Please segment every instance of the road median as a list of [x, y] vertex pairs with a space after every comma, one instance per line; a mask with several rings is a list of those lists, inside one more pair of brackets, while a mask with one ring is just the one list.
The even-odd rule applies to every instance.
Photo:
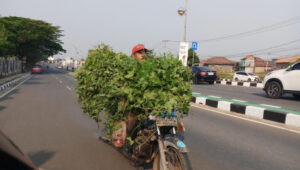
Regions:
[[219, 80], [215, 81], [215, 84], [228, 85], [235, 86], [239, 86], [250, 87], [263, 88], [263, 83], [253, 82], [239, 82], [230, 80], [226, 80], [227, 79], [223, 80]]
[[212, 107], [219, 108], [217, 109], [238, 113], [243, 114], [254, 117], [268, 120], [295, 126], [300, 127], [300, 113], [299, 111], [289, 110], [271, 106], [255, 104], [247, 102], [233, 100], [217, 97], [205, 95], [197, 93], [193, 93], [192, 100], [193, 103], [206, 105]]

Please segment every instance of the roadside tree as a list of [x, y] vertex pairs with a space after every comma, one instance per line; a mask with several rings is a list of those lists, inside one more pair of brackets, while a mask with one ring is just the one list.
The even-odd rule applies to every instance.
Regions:
[[[188, 66], [191, 67], [192, 65], [192, 63], [199, 63], [200, 61], [200, 60], [197, 54], [194, 50], [193, 51], [191, 47], [188, 51]], [[193, 58], [194, 56], [194, 60], [193, 62]]]
[[36, 20], [28, 18], [9, 16], [11, 17], [0, 17], [0, 56], [16, 56], [20, 59], [25, 56], [26, 56], [28, 64], [33, 64], [37, 62], [45, 59], [49, 56], [53, 56], [62, 52], [66, 52], [62, 46], [63, 42], [59, 39], [63, 36], [62, 31], [59, 26], [53, 26], [49, 23], [40, 20]]

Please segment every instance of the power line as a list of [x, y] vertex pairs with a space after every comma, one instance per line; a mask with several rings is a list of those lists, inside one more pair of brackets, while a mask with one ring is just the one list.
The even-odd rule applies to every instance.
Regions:
[[285, 51], [289, 51], [300, 50], [300, 46], [296, 47], [288, 48], [279, 49], [275, 49], [272, 51], [270, 51], [270, 53], [279, 52]]
[[[273, 24], [255, 29], [244, 32], [239, 33], [230, 35], [213, 38], [200, 40], [196, 41], [197, 42], [203, 43], [207, 42], [220, 41], [230, 39], [239, 38], [265, 32], [270, 31], [284, 27], [290, 26], [291, 25], [300, 23], [300, 16], [296, 16], [298, 17], [291, 18], [287, 20], [283, 21]], [[174, 40], [162, 40], [162, 42], [165, 42], [178, 43], [182, 41]], [[194, 42], [192, 41], [185, 41], [188, 42]]]
[[209, 39], [200, 40], [197, 42], [201, 42], [201, 43], [205, 42], [209, 42], [225, 40], [230, 39], [243, 37], [253, 35], [260, 33], [267, 32], [265, 31], [270, 31], [284, 27], [299, 23], [300, 23], [300, 16], [299, 16], [283, 21], [273, 24], [272, 24], [268, 26], [262, 27], [255, 29], [244, 32], [239, 33], [235, 34], [233, 34], [225, 36], [218, 37]]
[[288, 42], [284, 43], [274, 46], [266, 48], [253, 51], [246, 52], [234, 54], [228, 55], [225, 56], [231, 56], [230, 58], [238, 57], [242, 55], [253, 54], [259, 53], [260, 52], [265, 51], [276, 48], [284, 46], [295, 43], [299, 41], [300, 41], [300, 39], [298, 39]]

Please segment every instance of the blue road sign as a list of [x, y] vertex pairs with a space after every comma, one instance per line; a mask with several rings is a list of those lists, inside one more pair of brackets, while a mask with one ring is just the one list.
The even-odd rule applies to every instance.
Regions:
[[197, 50], [198, 44], [197, 42], [192, 42], [192, 48], [193, 50]]

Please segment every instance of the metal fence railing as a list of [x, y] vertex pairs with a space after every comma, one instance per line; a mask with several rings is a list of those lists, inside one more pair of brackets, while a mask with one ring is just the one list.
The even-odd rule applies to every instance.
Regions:
[[4, 77], [18, 73], [20, 73], [22, 70], [22, 65], [21, 61], [14, 57], [4, 58], [5, 57], [0, 57], [0, 77]]

